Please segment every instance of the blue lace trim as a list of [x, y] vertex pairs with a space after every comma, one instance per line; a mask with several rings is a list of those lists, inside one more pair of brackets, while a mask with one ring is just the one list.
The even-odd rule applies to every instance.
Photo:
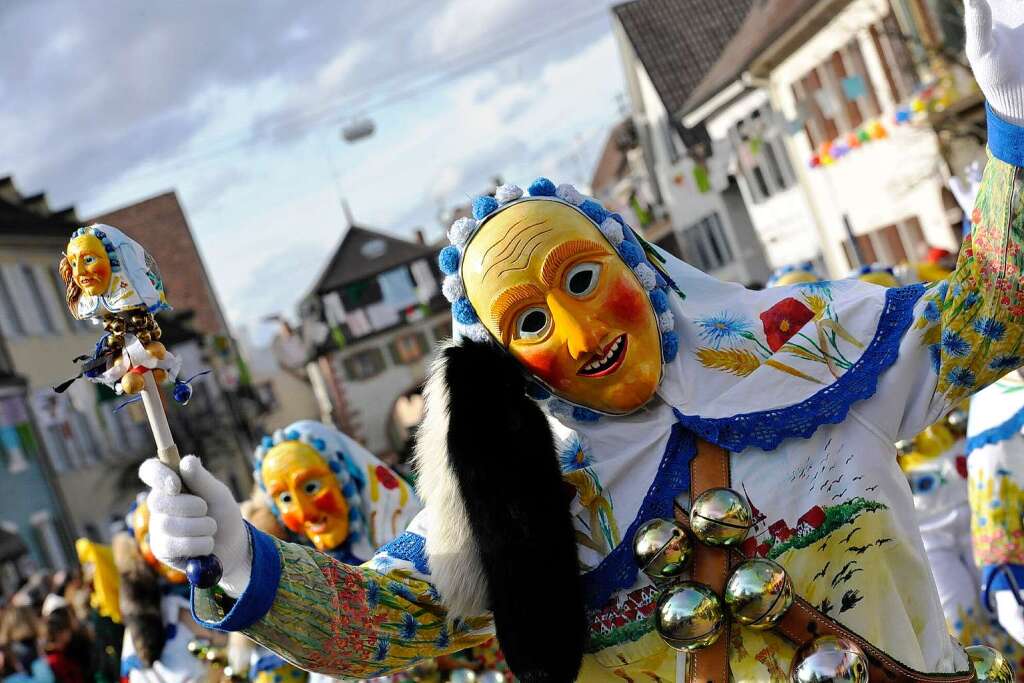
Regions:
[[425, 538], [412, 532], [406, 531], [401, 534], [391, 541], [378, 549], [377, 554], [384, 553], [393, 558], [406, 561], [412, 563], [421, 575], [430, 575], [425, 548]]
[[630, 525], [619, 544], [594, 568], [582, 576], [585, 600], [588, 609], [598, 609], [606, 604], [615, 592], [629, 588], [635, 584], [639, 570], [635, 563], [632, 552], [633, 538], [638, 528], [653, 518], [673, 518], [673, 499], [682, 491], [688, 491], [690, 480], [690, 462], [696, 453], [696, 441], [691, 433], [678, 424], [674, 424], [658, 470], [634, 520]]
[[896, 362], [903, 337], [913, 321], [913, 308], [926, 289], [922, 284], [905, 287], [889, 289], [874, 337], [859, 359], [835, 382], [801, 402], [784, 408], [738, 415], [726, 418], [705, 418], [677, 413], [680, 422], [702, 438], [733, 452], [739, 452], [752, 446], [768, 451], [774, 450], [783, 440], [793, 437], [809, 438], [822, 424], [836, 424], [844, 420], [853, 403], [872, 397], [876, 390], [879, 377]]
[[999, 443], [1021, 433], [1024, 428], [1024, 406], [1010, 418], [998, 425], [985, 430], [967, 439], [965, 445], [966, 454], [970, 455], [972, 451], [985, 446]]

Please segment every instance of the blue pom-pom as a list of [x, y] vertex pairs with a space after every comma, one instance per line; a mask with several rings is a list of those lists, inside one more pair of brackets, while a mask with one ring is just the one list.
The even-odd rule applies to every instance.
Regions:
[[341, 469], [341, 464], [336, 460], [331, 459], [328, 464], [329, 468], [332, 472], [336, 474], [340, 473]]
[[463, 297], [456, 300], [452, 305], [452, 311], [453, 315], [458, 322], [464, 325], [474, 325], [478, 320], [477, 316], [468, 298]]
[[492, 196], [485, 195], [476, 197], [473, 201], [473, 215], [476, 220], [481, 220], [498, 208], [498, 201]]
[[650, 292], [650, 298], [655, 311], [660, 314], [668, 310], [669, 303], [666, 293], [661, 289], [656, 289]]
[[264, 436], [261, 441], [261, 445], [265, 448], [269, 449], [273, 447], [273, 438], [270, 436]]
[[535, 400], [545, 400], [550, 398], [551, 394], [545, 387], [535, 382], [528, 382], [526, 386], [526, 392], [529, 397]]
[[655, 269], [655, 276], [656, 284], [658, 288], [664, 288], [668, 286], [668, 282], [661, 272]]
[[676, 358], [679, 348], [679, 339], [676, 333], [672, 331], [662, 333], [662, 347], [663, 361], [666, 363], [672, 362]]
[[550, 180], [543, 177], [539, 177], [531, 183], [527, 190], [529, 195], [534, 197], [539, 196], [555, 196], [556, 192], [556, 185]]
[[324, 440], [319, 438], [315, 438], [311, 440], [311, 445], [319, 451], [323, 452], [326, 448], [326, 444]]
[[600, 418], [600, 413], [578, 406], [573, 408], [572, 414], [574, 419], [581, 422], [597, 422]]
[[644, 255], [641, 248], [632, 242], [623, 241], [618, 248], [619, 253], [628, 266], [632, 268], [637, 266], [640, 262], [644, 260]]
[[284, 434], [286, 440], [293, 441], [298, 441], [300, 438], [300, 433], [294, 429]]
[[440, 270], [447, 275], [455, 275], [458, 271], [460, 260], [460, 254], [458, 250], [455, 246], [449, 245], [441, 250], [438, 257], [438, 262]]
[[595, 201], [587, 199], [579, 206], [580, 210], [599, 226], [608, 217], [608, 213], [600, 204]]

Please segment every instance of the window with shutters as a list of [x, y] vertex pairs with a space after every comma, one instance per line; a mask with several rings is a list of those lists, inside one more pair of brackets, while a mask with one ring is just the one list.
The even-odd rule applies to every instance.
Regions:
[[727, 239], [724, 228], [717, 213], [713, 213], [686, 228], [682, 232], [682, 248], [684, 260], [703, 271], [710, 272], [723, 267], [733, 261], [733, 254]]
[[396, 364], [407, 364], [415, 362], [423, 358], [426, 354], [428, 350], [428, 343], [425, 335], [420, 332], [413, 332], [402, 336], [396, 337], [390, 345], [392, 357]]
[[7, 283], [0, 272], [0, 330], [6, 336], [10, 337], [25, 336], [25, 329], [11, 292]]
[[24, 263], [20, 266], [26, 286], [26, 292], [30, 299], [31, 304], [40, 326], [44, 334], [54, 334], [58, 331], [52, 316], [51, 303], [47, 302], [45, 298], [49, 291], [43, 289], [43, 283], [37, 278], [37, 274], [32, 264]]
[[[855, 236], [856, 244], [860, 249], [864, 264], [879, 263], [888, 266], [893, 266], [906, 261], [915, 261], [923, 258], [928, 246], [918, 217], [911, 217], [897, 223], [884, 226], [867, 233]], [[849, 265], [852, 269], [857, 262], [856, 253], [849, 238], [843, 244]]]
[[349, 380], [357, 381], [370, 379], [384, 371], [387, 366], [383, 352], [378, 348], [370, 348], [353, 354], [342, 360], [345, 374]]

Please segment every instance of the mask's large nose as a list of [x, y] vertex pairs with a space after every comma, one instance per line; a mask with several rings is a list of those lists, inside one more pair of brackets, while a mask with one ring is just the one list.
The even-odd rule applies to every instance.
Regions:
[[592, 316], [586, 314], [579, 305], [574, 302], [566, 301], [560, 293], [552, 292], [546, 299], [553, 318], [553, 323], [565, 340], [570, 354], [574, 360], [579, 360], [586, 355], [597, 351], [604, 331], [603, 326], [597, 323]]

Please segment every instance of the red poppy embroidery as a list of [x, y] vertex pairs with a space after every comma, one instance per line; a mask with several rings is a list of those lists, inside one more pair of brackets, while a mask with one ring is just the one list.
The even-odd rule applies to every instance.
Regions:
[[809, 321], [814, 317], [813, 311], [795, 298], [790, 297], [780, 301], [767, 310], [760, 314], [768, 346], [772, 352], [776, 352]]
[[381, 484], [385, 489], [392, 490], [398, 488], [399, 484], [397, 480], [390, 470], [383, 466], [378, 465], [376, 468], [376, 475]]

